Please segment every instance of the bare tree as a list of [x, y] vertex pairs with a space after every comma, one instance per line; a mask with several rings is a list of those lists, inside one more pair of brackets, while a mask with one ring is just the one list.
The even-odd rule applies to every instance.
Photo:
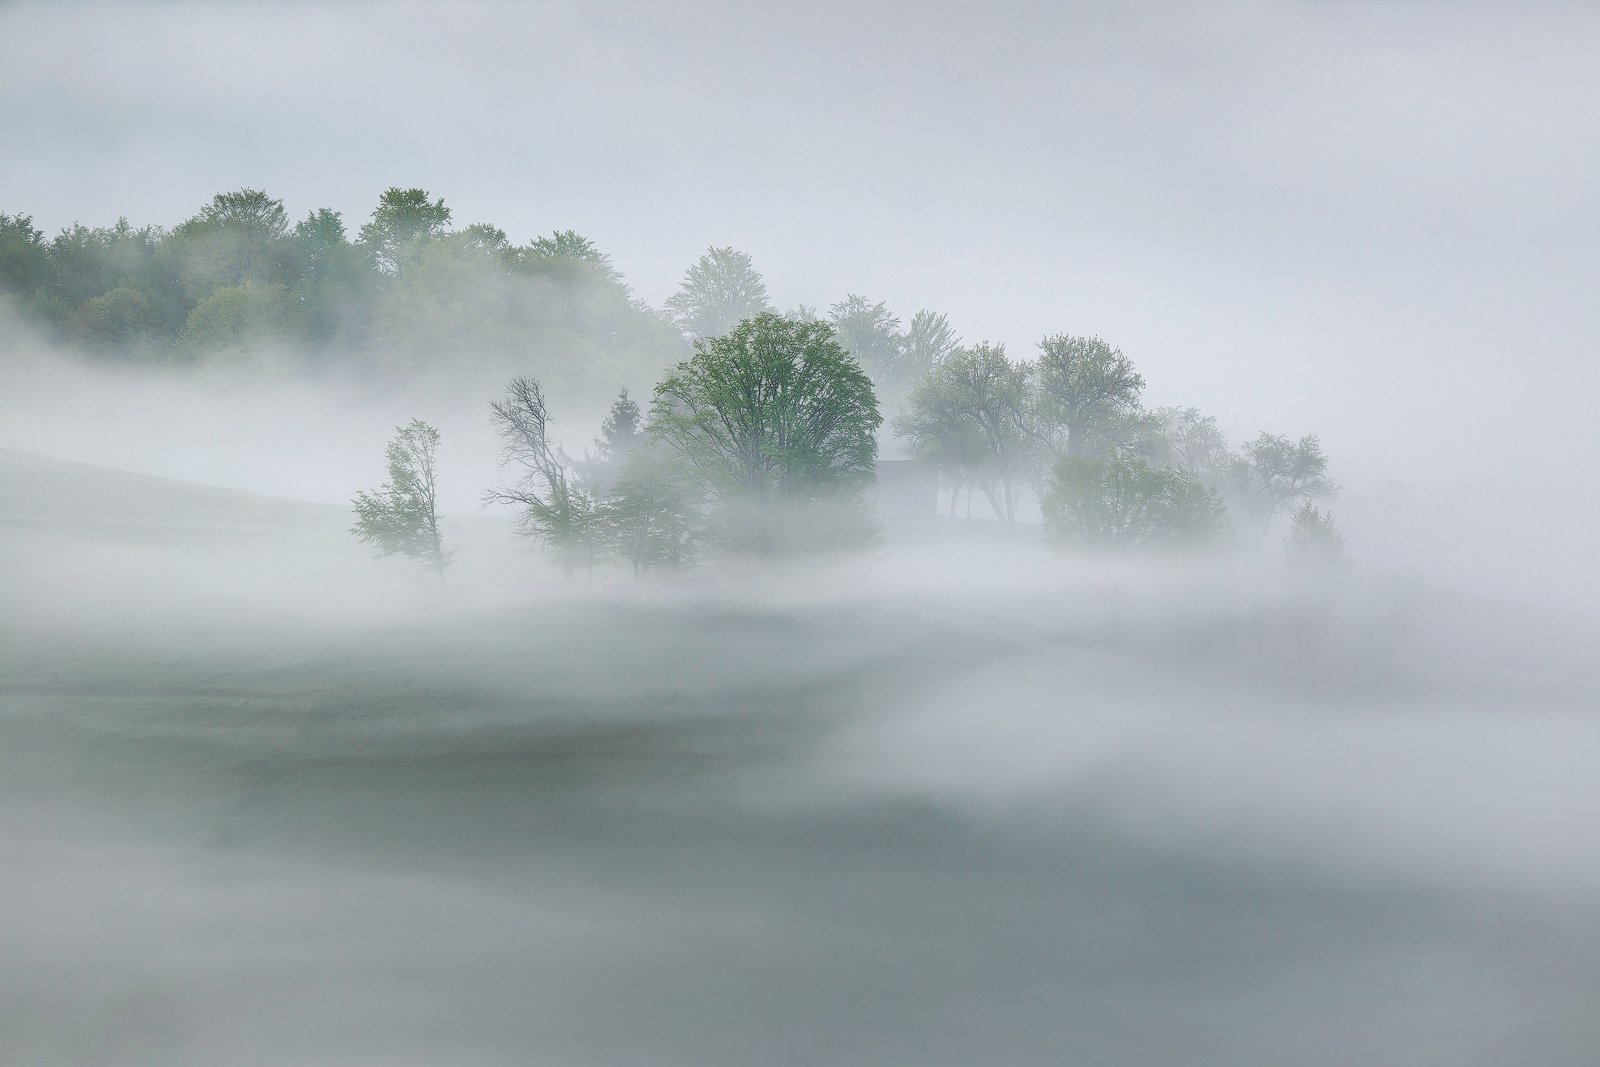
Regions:
[[505, 504], [520, 508], [519, 533], [543, 543], [570, 579], [579, 567], [591, 572], [601, 547], [601, 516], [593, 497], [581, 484], [568, 457], [548, 436], [549, 417], [546, 400], [537, 380], [520, 376], [509, 383], [505, 399], [491, 402], [491, 422], [502, 443], [500, 459], [502, 470], [511, 469], [516, 477], [485, 492], [483, 504]]

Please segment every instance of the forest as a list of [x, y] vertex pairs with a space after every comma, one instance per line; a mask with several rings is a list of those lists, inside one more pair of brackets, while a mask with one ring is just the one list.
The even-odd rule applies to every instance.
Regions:
[[[507, 507], [570, 576], [610, 557], [639, 572], [682, 566], [709, 555], [859, 547], [877, 540], [876, 522], [861, 502], [879, 457], [912, 457], [936, 468], [950, 514], [988, 518], [1005, 527], [1036, 518], [1053, 544], [1079, 552], [1284, 551], [1292, 560], [1330, 570], [1345, 564], [1344, 540], [1324, 506], [1338, 491], [1317, 435], [1261, 433], [1234, 446], [1216, 420], [1193, 407], [1144, 405], [1145, 380], [1130, 357], [1098, 335], [1052, 333], [1021, 359], [996, 344], [963, 341], [945, 315], [924, 307], [903, 320], [885, 304], [851, 292], [822, 311], [804, 304], [778, 312], [751, 257], [730, 247], [709, 247], [659, 310], [636, 298], [610, 256], [579, 233], [562, 229], [518, 245], [492, 223], [453, 226], [453, 210], [427, 190], [389, 187], [353, 235], [339, 212], [321, 207], [292, 224], [282, 201], [254, 188], [222, 193], [172, 228], [74, 225], [49, 238], [24, 214], [0, 214], [0, 285], [24, 317], [54, 341], [103, 361], [175, 374], [210, 366], [270, 367], [306, 376], [356, 370], [380, 381], [468, 383], [507, 390], [490, 415], [504, 447], [504, 482], [484, 490], [484, 504]], [[436, 513], [438, 430], [415, 419], [389, 445], [389, 481], [356, 499], [357, 534], [383, 554], [409, 555], [442, 574], [449, 558]], [[594, 446], [574, 455], [549, 431], [550, 406], [615, 394]]]

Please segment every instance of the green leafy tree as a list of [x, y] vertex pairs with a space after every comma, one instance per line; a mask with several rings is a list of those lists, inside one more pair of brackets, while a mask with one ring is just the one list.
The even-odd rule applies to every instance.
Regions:
[[531, 242], [522, 253], [525, 258], [536, 261], [566, 260], [582, 262], [608, 281], [621, 284], [622, 277], [612, 264], [610, 256], [600, 251], [591, 240], [572, 230], [557, 230], [547, 237], [540, 237]]
[[1206, 416], [1197, 408], [1163, 406], [1148, 412], [1149, 436], [1134, 449], [1152, 465], [1186, 470], [1202, 483], [1217, 487], [1225, 477], [1234, 459], [1214, 416]]
[[1336, 526], [1332, 513], [1320, 511], [1310, 500], [1306, 500], [1292, 513], [1290, 527], [1285, 539], [1287, 556], [1291, 564], [1303, 570], [1331, 572], [1344, 569], [1349, 564], [1343, 536]]
[[30, 297], [50, 290], [55, 280], [55, 272], [49, 248], [41, 232], [34, 227], [32, 217], [19, 214], [11, 216], [0, 212], [0, 291], [8, 292], [20, 297]]
[[289, 230], [284, 204], [260, 190], [248, 189], [216, 194], [194, 217], [177, 226], [163, 243], [163, 263], [178, 276], [186, 300], [192, 305], [220, 288], [253, 283], [265, 285], [284, 284], [290, 280], [290, 250], [286, 241]]
[[967, 498], [967, 513], [970, 518], [972, 489], [980, 488], [997, 514], [1001, 514], [1001, 499], [995, 477], [996, 468], [985, 432], [966, 404], [964, 392], [947, 381], [931, 380], [914, 393], [910, 404], [894, 420], [894, 433], [905, 442], [914, 457], [931, 462], [936, 466], [942, 482], [951, 489], [950, 514], [955, 517], [963, 490]]
[[1014, 525], [1030, 453], [1030, 442], [1022, 421], [1029, 394], [1028, 368], [1010, 362], [1002, 346], [985, 343], [955, 351], [912, 392], [907, 409], [896, 421], [896, 432], [910, 443], [914, 453], [941, 461], [948, 479], [977, 487], [986, 497], [996, 517], [1008, 525]]
[[361, 492], [352, 500], [357, 523], [350, 529], [360, 542], [374, 547], [379, 558], [397, 554], [432, 568], [442, 583], [452, 555], [444, 550], [437, 510], [437, 454], [440, 438], [437, 430], [424, 422], [415, 419], [398, 430], [386, 450], [389, 478], [377, 492]]
[[1198, 483], [1188, 472], [1154, 468], [1132, 455], [1121, 453], [1097, 459], [1068, 456], [1057, 462], [1041, 503], [1048, 537], [1055, 543], [1092, 549], [1136, 551], [1214, 545], [1222, 540], [1227, 531], [1225, 507], [1214, 491]]
[[387, 275], [400, 274], [407, 257], [418, 245], [443, 234], [451, 219], [451, 212], [441, 198], [430, 200], [427, 191], [418, 188], [404, 189], [393, 186], [381, 194], [370, 221], [360, 229], [359, 243], [379, 271]]
[[569, 459], [549, 437], [548, 405], [539, 381], [520, 376], [509, 383], [505, 398], [491, 403], [491, 423], [501, 442], [501, 465], [512, 477], [484, 493], [484, 504], [509, 505], [519, 510], [519, 533], [542, 543], [570, 580], [579, 568], [590, 573], [603, 552], [606, 538], [605, 518], [594, 496], [582, 485]]
[[614, 400], [594, 442], [594, 450], [587, 455], [580, 467], [585, 481], [597, 495], [604, 497], [610, 490], [631, 456], [644, 443], [643, 412], [624, 387]]
[[961, 340], [955, 333], [946, 316], [923, 308], [914, 314], [907, 326], [902, 343], [902, 365], [900, 375], [901, 382], [913, 387], [952, 356], [959, 348]]
[[602, 507], [610, 541], [617, 554], [630, 563], [636, 576], [649, 570], [680, 567], [694, 559], [700, 534], [700, 519], [703, 494], [693, 473], [678, 455], [663, 446], [645, 446], [633, 450], [607, 496]]
[[571, 257], [528, 257], [513, 250], [500, 250], [463, 232], [432, 239], [412, 250], [403, 273], [389, 280], [373, 308], [371, 338], [375, 349], [398, 373], [447, 376], [454, 380], [503, 380], [514, 371], [529, 370], [550, 393], [573, 397], [596, 397], [618, 382], [654, 377], [685, 350], [681, 334], [657, 314], [632, 299], [626, 288], [584, 260]]
[[880, 395], [899, 391], [903, 341], [900, 331], [901, 322], [883, 302], [873, 303], [855, 294], [848, 294], [845, 299], [830, 308], [829, 318], [838, 341], [872, 379]]
[[1145, 381], [1125, 355], [1098, 337], [1058, 334], [1045, 337], [1039, 344], [1041, 355], [1037, 362], [1037, 395], [1034, 414], [1035, 433], [1052, 454], [1082, 457], [1101, 455], [1112, 448], [1126, 446], [1138, 430], [1134, 422]]
[[174, 350], [175, 359], [194, 360], [204, 354], [237, 353], [270, 348], [303, 346], [307, 335], [305, 313], [302, 303], [285, 286], [248, 283], [221, 288], [196, 304], [190, 314]]
[[162, 335], [169, 341], [183, 322], [189, 308], [179, 277], [179, 264], [174, 254], [174, 241], [158, 227], [134, 228], [122, 217], [115, 226], [93, 229], [77, 224], [60, 232], [48, 245], [54, 276], [54, 296], [62, 308], [81, 308], [86, 301], [120, 288], [135, 289], [147, 298]]
[[723, 335], [739, 323], [770, 311], [771, 307], [764, 280], [754, 267], [751, 256], [728, 247], [712, 247], [687, 271], [678, 291], [665, 302], [667, 312], [683, 333], [692, 339], [706, 339]]
[[[698, 342], [695, 355], [672, 370], [655, 388], [650, 432], [685, 457], [720, 506], [723, 535], [735, 547], [760, 551], [792, 547], [814, 538], [841, 542], [870, 540], [872, 530], [858, 521], [860, 493], [875, 478], [876, 430], [882, 421], [870, 379], [838, 343], [828, 324], [801, 322], [766, 313], [738, 324], [724, 335]], [[839, 524], [831, 534], [811, 520], [831, 508]]]
[[357, 345], [366, 326], [368, 309], [374, 292], [374, 271], [359, 248], [348, 240], [340, 212], [324, 208], [310, 212], [293, 230], [289, 238], [291, 250], [290, 288], [304, 308], [308, 335], [315, 343]]
[[124, 285], [86, 301], [73, 312], [70, 322], [70, 332], [73, 339], [87, 348], [103, 351], [118, 350], [147, 356], [163, 343], [160, 339], [160, 324], [149, 299], [138, 289]]
[[1328, 460], [1315, 433], [1296, 440], [1263, 432], [1244, 445], [1231, 467], [1231, 488], [1239, 501], [1257, 545], [1262, 543], [1276, 518], [1293, 502], [1304, 499], [1319, 499], [1333, 496], [1339, 487], [1327, 477]]

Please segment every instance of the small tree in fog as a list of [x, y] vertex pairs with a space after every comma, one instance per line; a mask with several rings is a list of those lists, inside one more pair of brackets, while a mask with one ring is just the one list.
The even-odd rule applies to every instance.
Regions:
[[1164, 406], [1147, 412], [1150, 434], [1136, 444], [1135, 450], [1152, 465], [1186, 470], [1201, 482], [1214, 487], [1226, 476], [1233, 457], [1215, 417], [1206, 415], [1193, 406], [1183, 408]]
[[898, 381], [904, 347], [900, 330], [901, 320], [890, 311], [884, 302], [873, 303], [856, 294], [848, 294], [844, 300], [831, 306], [829, 316], [837, 341], [872, 379], [879, 394], [889, 391]]
[[1231, 488], [1239, 497], [1256, 544], [1262, 543], [1276, 518], [1295, 500], [1331, 497], [1339, 488], [1327, 476], [1328, 460], [1315, 433], [1296, 440], [1263, 432], [1254, 440], [1244, 445], [1231, 470]]
[[1028, 368], [1011, 363], [1001, 345], [984, 344], [956, 350], [913, 391], [907, 409], [895, 420], [895, 430], [918, 455], [940, 461], [946, 479], [958, 485], [976, 485], [987, 498], [996, 516], [1009, 525], [1013, 524], [1031, 445], [1021, 422], [1028, 395]]
[[960, 347], [960, 339], [953, 330], [946, 315], [923, 308], [915, 313], [907, 326], [903, 339], [902, 363], [899, 376], [902, 384], [913, 387], [935, 368], [943, 364]]
[[1332, 513], [1320, 511], [1310, 500], [1305, 500], [1292, 514], [1290, 528], [1285, 540], [1286, 554], [1291, 564], [1301, 568], [1329, 571], [1341, 569], [1348, 564], [1343, 536], [1335, 525]]
[[423, 421], [415, 419], [398, 430], [387, 448], [389, 480], [375, 492], [360, 492], [352, 501], [357, 520], [351, 531], [360, 542], [374, 546], [379, 558], [399, 554], [432, 568], [442, 581], [450, 559], [443, 547], [437, 511], [436, 459], [439, 440], [438, 431]]
[[762, 275], [755, 270], [751, 256], [728, 247], [712, 247], [687, 271], [678, 291], [664, 303], [666, 311], [683, 332], [693, 340], [722, 336], [740, 322], [772, 310]]
[[1057, 544], [1096, 549], [1141, 550], [1213, 546], [1222, 540], [1227, 530], [1225, 509], [1214, 491], [1198, 483], [1186, 472], [1155, 468], [1124, 452], [1106, 459], [1067, 457], [1058, 462], [1041, 501], [1048, 537]]
[[608, 536], [616, 554], [629, 562], [636, 576], [648, 570], [683, 566], [694, 557], [700, 535], [702, 492], [693, 473], [679, 456], [659, 443], [634, 450], [602, 506]]
[[1139, 399], [1146, 383], [1127, 356], [1098, 337], [1059, 334], [1046, 337], [1039, 344], [1041, 354], [1037, 364], [1037, 391], [1033, 422], [1035, 431], [1055, 455], [1086, 457], [1103, 454], [1108, 448], [1128, 445], [1137, 434]]
[[564, 452], [549, 440], [547, 403], [538, 381], [521, 376], [509, 383], [505, 399], [491, 402], [491, 423], [502, 441], [501, 466], [514, 477], [484, 493], [484, 504], [508, 504], [520, 509], [519, 532], [543, 543], [570, 579], [579, 567], [591, 572], [603, 545], [603, 520], [593, 495], [582, 485]]
[[586, 456], [581, 466], [585, 481], [599, 495], [604, 496], [609, 493], [633, 454], [644, 441], [643, 418], [641, 408], [624, 387], [613, 402], [594, 444], [596, 449]]

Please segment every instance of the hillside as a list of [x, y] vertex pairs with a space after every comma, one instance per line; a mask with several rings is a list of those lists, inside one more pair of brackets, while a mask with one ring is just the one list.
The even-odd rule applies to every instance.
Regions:
[[1296, 1050], [1295, 1063], [1438, 1062], [1438, 1019], [1451, 1020], [1450, 1063], [1493, 1063], [1511, 1042], [1576, 1066], [1600, 1039], [1587, 1008], [1600, 993], [1594, 774], [1600, 738], [1583, 661], [1557, 639], [1563, 618], [1435, 599], [1400, 648], [1417, 661], [1351, 678], [1270, 644], [1196, 646], [1173, 637], [1216, 626], [1211, 602], [1187, 629], [1137, 618], [1178, 604], [1142, 593], [1118, 630], [1085, 630], [1087, 583], [1030, 555], [980, 571], [974, 555], [897, 557], [847, 575], [678, 588], [505, 579], [500, 566], [529, 556], [495, 519], [460, 520], [463, 579], [445, 591], [361, 554], [340, 508], [251, 496], [11, 453], [0, 456], [0, 852], [9, 858], [0, 927], [0, 1061], [173, 1065], [433, 1061], [737, 1064], [892, 1063], [1068, 1061], [1161, 1064], [1178, 1041], [1195, 1064], [1266, 1067], [1284, 1062], [1287, 1021], [1340, 1037]]

